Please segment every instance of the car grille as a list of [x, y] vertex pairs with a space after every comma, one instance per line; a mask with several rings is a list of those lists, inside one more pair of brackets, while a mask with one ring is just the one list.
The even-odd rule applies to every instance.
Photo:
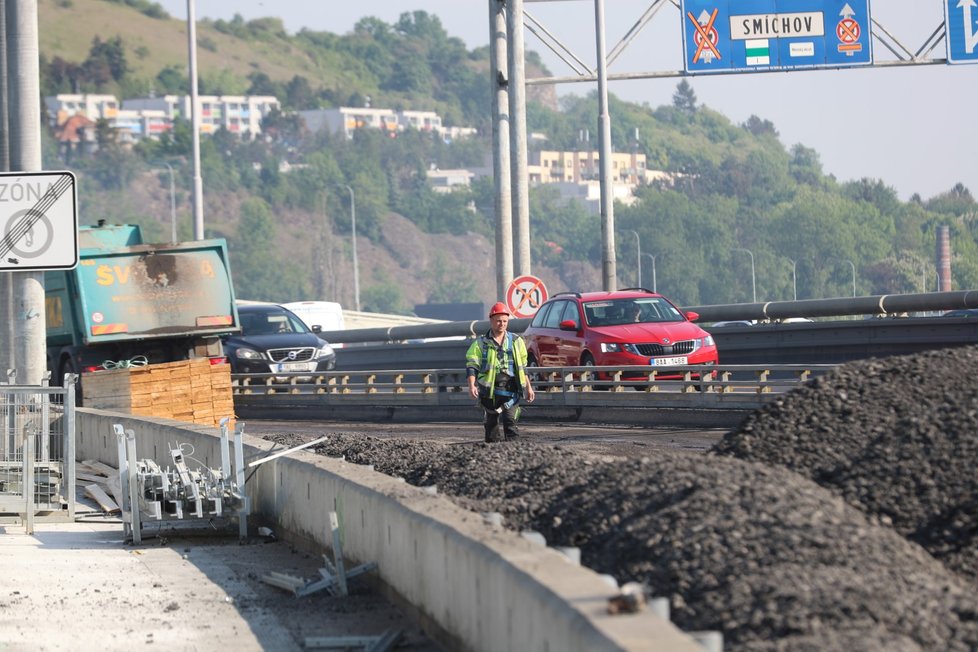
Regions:
[[305, 347], [301, 348], [293, 348], [271, 349], [267, 351], [268, 357], [275, 363], [308, 361], [313, 359], [316, 349], [312, 347]]
[[695, 346], [695, 340], [686, 340], [673, 343], [672, 345], [666, 345], [655, 343], [637, 344], [636, 348], [641, 355], [650, 357], [668, 355], [683, 355], [693, 353]]

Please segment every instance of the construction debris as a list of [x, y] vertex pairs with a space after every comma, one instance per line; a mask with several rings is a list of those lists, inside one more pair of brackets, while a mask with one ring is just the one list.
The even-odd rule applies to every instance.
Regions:
[[307, 637], [304, 642], [304, 647], [308, 649], [343, 649], [362, 648], [367, 652], [387, 652], [397, 646], [403, 636], [403, 630], [390, 628], [378, 636], [346, 636], [324, 637]]
[[378, 564], [371, 562], [357, 566], [347, 572], [344, 568], [341, 539], [337, 512], [331, 510], [329, 514], [331, 534], [333, 545], [333, 562], [323, 553], [324, 567], [319, 569], [320, 579], [307, 580], [275, 571], [271, 571], [261, 579], [268, 584], [291, 591], [297, 597], [302, 597], [323, 590], [332, 595], [348, 595], [347, 580], [376, 569]]

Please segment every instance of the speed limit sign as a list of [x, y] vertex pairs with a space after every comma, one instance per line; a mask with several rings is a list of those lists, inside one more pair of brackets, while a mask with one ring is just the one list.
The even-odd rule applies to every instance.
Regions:
[[506, 295], [507, 304], [514, 318], [528, 318], [534, 316], [539, 308], [548, 298], [547, 290], [542, 280], [530, 275], [523, 275], [513, 280], [508, 287]]

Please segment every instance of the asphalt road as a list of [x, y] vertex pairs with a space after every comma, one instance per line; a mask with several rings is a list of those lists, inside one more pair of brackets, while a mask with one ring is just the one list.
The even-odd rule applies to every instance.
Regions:
[[[584, 454], [619, 457], [637, 457], [657, 448], [665, 448], [706, 451], [727, 433], [727, 428], [684, 428], [676, 426], [644, 426], [613, 424], [595, 424], [540, 422], [521, 422], [521, 434], [529, 441], [551, 444], [576, 450]], [[476, 444], [482, 441], [483, 433], [481, 424], [473, 422], [388, 423], [375, 423], [344, 421], [306, 421], [250, 420], [245, 419], [245, 433], [254, 436], [296, 434], [308, 440], [332, 433], [357, 434], [384, 439], [398, 439], [436, 441], [454, 445]]]

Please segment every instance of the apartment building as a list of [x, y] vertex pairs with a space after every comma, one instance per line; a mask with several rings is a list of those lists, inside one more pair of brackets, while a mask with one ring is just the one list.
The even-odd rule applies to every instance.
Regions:
[[61, 94], [54, 96], [48, 96], [44, 98], [45, 105], [52, 127], [63, 125], [71, 116], [80, 115], [94, 122], [103, 118], [111, 120], [116, 117], [120, 107], [118, 100], [114, 95], [86, 94]]
[[364, 107], [337, 107], [339, 108], [298, 111], [300, 117], [311, 132], [327, 131], [331, 133], [340, 134], [349, 139], [353, 139], [353, 134], [358, 130], [367, 128], [378, 129], [393, 136], [399, 129], [398, 115], [391, 109]]
[[[211, 134], [222, 128], [240, 136], [255, 137], [261, 133], [261, 120], [275, 109], [280, 109], [280, 102], [273, 96], [198, 96], [200, 111], [199, 121], [201, 134]], [[123, 109], [137, 111], [161, 111], [170, 122], [178, 118], [190, 120], [192, 116], [191, 109], [191, 97], [187, 95], [167, 95], [159, 97], [124, 99]]]
[[476, 129], [469, 127], [445, 127], [440, 117], [435, 111], [415, 110], [395, 111], [391, 109], [364, 107], [338, 107], [340, 108], [299, 111], [300, 117], [311, 132], [327, 131], [331, 133], [340, 134], [349, 139], [359, 129], [378, 129], [391, 135], [411, 129], [426, 132], [433, 132], [447, 140], [452, 140], [471, 136], [477, 133]]
[[[529, 152], [527, 170], [530, 183], [559, 183], [564, 182], [579, 183], [600, 179], [600, 154], [596, 151], [553, 151], [542, 150]], [[616, 152], [611, 155], [611, 182], [616, 183], [636, 185], [650, 181], [646, 165], [646, 154]]]

